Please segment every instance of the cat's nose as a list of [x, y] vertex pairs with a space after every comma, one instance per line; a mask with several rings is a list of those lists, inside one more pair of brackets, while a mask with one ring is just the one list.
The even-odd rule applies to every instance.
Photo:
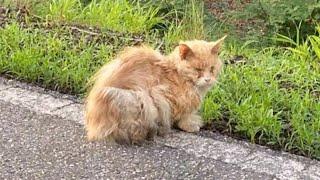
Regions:
[[205, 78], [205, 82], [210, 82], [211, 80], [211, 78]]

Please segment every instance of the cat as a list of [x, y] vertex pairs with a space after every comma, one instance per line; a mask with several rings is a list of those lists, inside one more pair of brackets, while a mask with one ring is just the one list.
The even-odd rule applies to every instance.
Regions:
[[147, 46], [127, 47], [112, 61], [103, 66], [92, 78], [93, 85], [88, 94], [85, 101], [85, 126], [88, 140], [92, 141], [95, 140], [107, 139], [118, 143], [133, 144], [137, 144], [141, 143], [145, 140], [152, 140], [155, 135], [163, 136], [169, 132], [173, 126], [187, 132], [198, 132], [203, 125], [201, 118], [197, 113], [201, 103], [205, 95], [216, 82], [219, 74], [222, 68], [222, 62], [219, 57], [219, 53], [224, 40], [226, 36], [214, 42], [210, 42], [202, 40], [181, 41], [177, 47], [168, 55], [163, 55], [159, 52]]

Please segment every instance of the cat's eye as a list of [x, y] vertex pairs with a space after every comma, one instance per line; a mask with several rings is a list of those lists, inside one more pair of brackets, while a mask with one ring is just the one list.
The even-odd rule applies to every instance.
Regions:
[[199, 72], [203, 70], [200, 68], [195, 68], [195, 70]]
[[211, 72], [213, 72], [215, 68], [214, 67], [213, 65], [210, 69]]

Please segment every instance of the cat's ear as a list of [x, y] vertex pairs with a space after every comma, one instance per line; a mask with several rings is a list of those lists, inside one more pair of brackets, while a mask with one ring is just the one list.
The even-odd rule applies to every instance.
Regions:
[[189, 56], [193, 54], [193, 53], [190, 47], [185, 44], [179, 44], [179, 54], [181, 59], [183, 60], [187, 58]]
[[213, 45], [213, 46], [211, 50], [211, 51], [213, 54], [217, 54], [221, 51], [220, 50], [225, 38], [228, 36], [226, 34], [225, 36], [216, 41], [212, 43]]

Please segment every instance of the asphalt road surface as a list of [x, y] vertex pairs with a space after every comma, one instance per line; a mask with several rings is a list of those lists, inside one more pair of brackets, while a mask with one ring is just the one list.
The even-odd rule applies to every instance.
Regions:
[[164, 138], [157, 138], [152, 142], [139, 146], [125, 146], [112, 144], [105, 142], [87, 142], [84, 136], [83, 119], [83, 104], [73, 97], [15, 81], [5, 79], [0, 77], [0, 179], [139, 179], [276, 179], [320, 179], [320, 162], [318, 161], [284, 152], [276, 151], [264, 147], [217, 134], [203, 131], [199, 135], [175, 131]]
[[106, 178], [115, 179], [130, 179], [134, 178], [143, 179], [238, 179], [272, 179], [272, 177], [265, 174], [245, 171], [236, 166], [206, 158], [196, 157], [177, 149], [165, 146], [155, 143], [150, 143], [143, 146], [126, 146], [114, 145], [102, 142], [89, 143], [85, 140], [83, 126], [73, 121], [64, 120], [54, 116], [42, 115], [12, 104], [0, 101], [0, 110], [1, 114], [0, 121], [1, 125], [0, 130], [0, 155], [1, 159], [0, 170], [0, 179], [7, 179], [96, 179]]

